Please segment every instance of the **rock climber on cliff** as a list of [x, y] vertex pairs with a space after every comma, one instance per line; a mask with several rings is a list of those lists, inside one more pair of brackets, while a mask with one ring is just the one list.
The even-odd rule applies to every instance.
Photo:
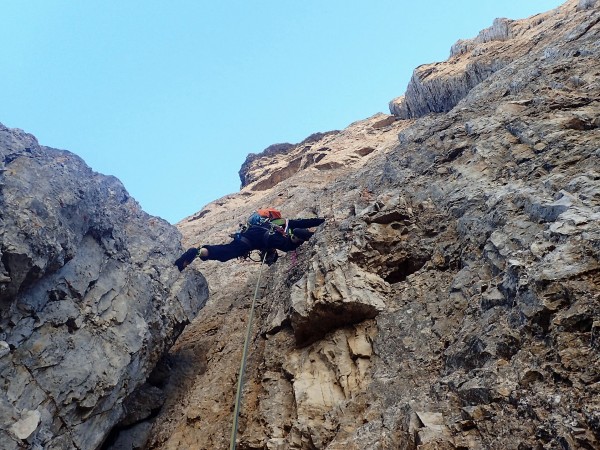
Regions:
[[286, 252], [295, 250], [315, 233], [308, 229], [321, 225], [326, 220], [322, 218], [294, 219], [284, 219], [278, 210], [271, 208], [257, 210], [251, 215], [246, 224], [241, 226], [230, 243], [219, 245], [204, 245], [198, 248], [194, 247], [190, 248], [174, 262], [180, 272], [191, 263], [198, 256], [203, 260], [217, 260], [223, 262], [248, 255], [252, 250], [258, 250], [262, 252], [261, 259], [270, 265], [277, 260], [277, 249]]

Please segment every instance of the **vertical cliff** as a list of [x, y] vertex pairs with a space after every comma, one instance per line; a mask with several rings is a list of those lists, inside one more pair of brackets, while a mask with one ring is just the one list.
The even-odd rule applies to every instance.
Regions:
[[[600, 68], [600, 12], [596, 2], [571, 0], [556, 10], [520, 21], [500, 20], [474, 40], [458, 42], [448, 61], [433, 65], [434, 70], [418, 68], [403, 100], [390, 107], [396, 116], [378, 115], [296, 145], [285, 145], [248, 159], [241, 171], [242, 191], [217, 200], [178, 225], [187, 246], [223, 242], [255, 207], [275, 206], [291, 217], [320, 216], [328, 218], [310, 242], [270, 267], [261, 281], [260, 300], [251, 345], [238, 449], [485, 449], [598, 448], [600, 444], [599, 360], [600, 302]], [[171, 351], [172, 377], [165, 406], [154, 422], [150, 449], [211, 449], [228, 447], [237, 373], [247, 315], [258, 272], [257, 264], [234, 261], [226, 263], [194, 262], [209, 280], [210, 300]]]
[[191, 271], [181, 276], [171, 263], [181, 251], [179, 232], [166, 222], [143, 212], [117, 179], [95, 173], [79, 158], [71, 153], [42, 146], [29, 134], [0, 125], [0, 449], [95, 449], [100, 447], [113, 427], [119, 423], [134, 425], [161, 405], [160, 377], [148, 378], [157, 363], [186, 324], [190, 322], [207, 298], [207, 284], [199, 272]]

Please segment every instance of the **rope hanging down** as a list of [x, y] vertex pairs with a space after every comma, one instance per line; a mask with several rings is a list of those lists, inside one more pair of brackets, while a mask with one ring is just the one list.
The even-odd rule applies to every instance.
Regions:
[[267, 252], [265, 252], [260, 267], [259, 274], [250, 311], [247, 327], [246, 335], [241, 359], [237, 390], [235, 404], [233, 421], [230, 445], [230, 450], [236, 450], [236, 442], [239, 420], [239, 415], [241, 404], [243, 386], [243, 382], [250, 338], [255, 306], [263, 268]]

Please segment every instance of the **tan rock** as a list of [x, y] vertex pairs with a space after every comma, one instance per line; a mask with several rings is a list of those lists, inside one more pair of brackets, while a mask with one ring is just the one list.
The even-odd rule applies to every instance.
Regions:
[[[473, 40], [457, 43], [448, 62], [419, 67], [404, 99], [391, 102], [415, 120], [393, 120], [382, 114], [354, 123], [344, 130], [312, 136], [301, 144], [278, 146], [248, 159], [243, 169], [245, 183], [240, 192], [217, 200], [178, 225], [187, 244], [223, 242], [251, 210], [268, 204], [281, 208], [287, 216], [326, 216], [327, 221], [295, 257], [284, 256], [265, 272], [251, 344], [239, 440], [245, 448], [333, 449], [552, 448], [565, 444], [593, 448], [600, 446], [594, 431], [598, 408], [598, 322], [597, 312], [600, 226], [598, 145], [600, 135], [593, 118], [599, 116], [597, 9], [571, 0], [556, 10], [519, 21], [499, 20]], [[258, 271], [256, 264], [195, 262], [211, 284], [211, 299], [178, 342], [172, 354], [176, 376], [166, 406], [156, 420], [151, 448], [226, 448], [235, 384], [249, 304]], [[423, 106], [430, 100], [446, 112], [421, 116]], [[477, 71], [476, 86], [464, 81]]]

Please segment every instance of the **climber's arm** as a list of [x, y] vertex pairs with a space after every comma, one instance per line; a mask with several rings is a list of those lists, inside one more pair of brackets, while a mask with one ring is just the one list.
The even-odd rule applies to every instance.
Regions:
[[288, 227], [293, 229], [296, 228], [311, 228], [316, 227], [320, 225], [325, 222], [325, 218], [310, 218], [306, 219], [288, 219]]

